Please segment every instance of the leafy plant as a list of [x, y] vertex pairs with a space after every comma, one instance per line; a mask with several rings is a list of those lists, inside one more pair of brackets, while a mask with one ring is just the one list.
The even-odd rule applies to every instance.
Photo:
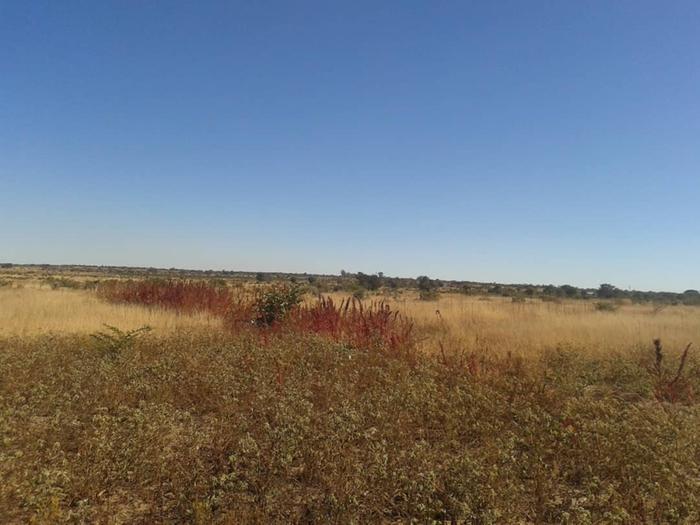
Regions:
[[255, 322], [258, 326], [270, 326], [285, 319], [291, 310], [299, 305], [303, 297], [304, 291], [300, 285], [281, 283], [258, 289], [254, 298]]
[[97, 332], [90, 334], [91, 338], [95, 341], [97, 349], [103, 356], [110, 358], [116, 358], [126, 349], [131, 347], [136, 339], [140, 336], [153, 330], [148, 326], [143, 326], [134, 330], [124, 331], [116, 327], [104, 324], [106, 330]]

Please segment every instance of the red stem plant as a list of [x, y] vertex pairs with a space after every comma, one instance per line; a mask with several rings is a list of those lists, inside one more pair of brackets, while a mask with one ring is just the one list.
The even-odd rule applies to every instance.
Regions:
[[316, 334], [355, 348], [388, 350], [394, 353], [405, 353], [414, 349], [414, 328], [411, 320], [393, 309], [383, 301], [376, 301], [365, 305], [357, 299], [347, 299], [337, 303], [330, 298], [321, 298], [315, 303], [306, 305], [300, 304], [301, 296], [298, 288], [281, 285], [270, 286], [251, 295], [235, 294], [229, 289], [201, 281], [179, 280], [153, 280], [136, 281], [114, 281], [101, 285], [97, 292], [104, 298], [112, 302], [137, 304], [174, 310], [183, 313], [206, 312], [223, 319], [225, 327], [234, 334], [256, 329], [264, 339], [277, 332], [286, 332]]
[[216, 316], [224, 316], [230, 308], [232, 303], [232, 294], [227, 288], [218, 286], [202, 281], [179, 280], [169, 279], [152, 279], [133, 281], [114, 281], [101, 284], [97, 292], [104, 298], [112, 302], [121, 303], [131, 303], [174, 310], [183, 313], [206, 312]]
[[320, 298], [316, 303], [299, 307], [292, 312], [288, 320], [289, 326], [301, 332], [315, 333], [356, 348], [381, 348], [396, 352], [410, 351], [414, 347], [413, 321], [396, 311], [383, 301], [372, 302], [367, 305], [356, 299], [346, 299], [337, 304], [330, 298]]

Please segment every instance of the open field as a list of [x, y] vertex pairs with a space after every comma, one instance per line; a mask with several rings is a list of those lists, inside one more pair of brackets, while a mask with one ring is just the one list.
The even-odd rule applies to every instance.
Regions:
[[[378, 290], [359, 303], [342, 302], [348, 294], [331, 291], [332, 302], [320, 302], [308, 293], [300, 306], [289, 285], [152, 281], [116, 281], [94, 287], [86, 279], [49, 281], [25, 274], [0, 289], [0, 514], [3, 523], [450, 523], [700, 523], [700, 360], [689, 342], [700, 342], [700, 307], [619, 302], [601, 311], [594, 301], [562, 300], [558, 302], [440, 293], [435, 300], [420, 300], [416, 289]], [[129, 332], [146, 324], [153, 329], [146, 333]], [[236, 297], [222, 310], [221, 298]]]
[[110, 304], [100, 300], [95, 294], [84, 290], [61, 289], [53, 290], [46, 287], [26, 287], [21, 289], [5, 287], [0, 289], [0, 335], [27, 336], [50, 333], [90, 333], [102, 329], [104, 324], [114, 325], [127, 330], [147, 325], [152, 327], [159, 333], [188, 329], [213, 328], [220, 326], [220, 321], [204, 313], [188, 315], [180, 315], [173, 312], [155, 309], [151, 309], [136, 305]]
[[507, 298], [470, 297], [459, 294], [445, 294], [436, 301], [421, 301], [413, 294], [407, 294], [408, 298], [387, 301], [415, 320], [425, 333], [425, 350], [430, 351], [440, 339], [450, 348], [482, 352], [509, 352], [525, 357], [562, 345], [571, 346], [582, 352], [606, 353], [624, 351], [634, 347], [648, 346], [654, 338], [661, 338], [669, 347], [682, 348], [690, 341], [700, 341], [700, 308], [680, 305], [661, 307], [650, 304], [621, 304], [615, 312], [598, 311], [594, 301], [566, 300], [556, 303], [536, 300], [520, 303]]
[[[598, 311], [594, 301], [569, 300], [546, 302], [536, 299], [515, 303], [509, 298], [469, 296], [455, 293], [439, 295], [436, 300], [424, 301], [414, 291], [404, 291], [399, 294], [370, 294], [363, 302], [382, 301], [414, 320], [418, 334], [418, 344], [427, 354], [439, 351], [440, 342], [445, 350], [500, 354], [507, 353], [524, 357], [535, 357], [544, 350], [562, 346], [570, 346], [582, 352], [607, 354], [649, 346], [654, 338], [661, 338], [669, 349], [681, 349], [689, 342], [700, 342], [700, 308], [689, 306], [621, 303], [615, 311]], [[149, 325], [160, 335], [176, 330], [221, 328], [221, 320], [204, 312], [180, 313], [161, 308], [148, 308], [138, 304], [116, 304], [101, 300], [93, 291], [62, 288], [52, 289], [40, 281], [26, 280], [21, 288], [7, 286], [0, 289], [0, 335], [31, 335], [43, 333], [91, 333], [108, 324], [127, 330]], [[339, 302], [349, 295], [339, 291], [323, 294]], [[313, 303], [314, 296], [308, 296], [306, 300]]]

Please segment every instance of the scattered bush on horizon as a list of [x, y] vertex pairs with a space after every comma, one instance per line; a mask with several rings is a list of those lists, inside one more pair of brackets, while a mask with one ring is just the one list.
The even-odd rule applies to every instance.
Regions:
[[370, 291], [378, 290], [382, 286], [383, 282], [383, 275], [375, 274], [365, 274], [362, 272], [358, 272], [356, 275], [357, 282], [360, 287]]

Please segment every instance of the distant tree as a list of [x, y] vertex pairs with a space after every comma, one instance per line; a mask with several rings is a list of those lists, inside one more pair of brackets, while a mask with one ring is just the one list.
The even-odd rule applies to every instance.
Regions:
[[605, 283], [601, 284], [597, 292], [597, 296], [600, 298], [609, 299], [618, 297], [622, 295], [622, 291], [613, 285], [611, 284]]
[[342, 277], [346, 277], [348, 274], [343, 268], [340, 272], [340, 276]]
[[550, 284], [545, 286], [544, 286], [542, 290], [543, 295], [554, 297], [561, 295], [561, 290], [556, 286]]
[[359, 285], [363, 288], [369, 290], [376, 290], [380, 287], [382, 283], [382, 278], [378, 275], [370, 275], [358, 272], [356, 276]]
[[313, 275], [309, 275], [307, 278], [308, 283], [313, 285], [314, 284], [317, 282], [317, 277]]
[[682, 303], [689, 305], [700, 305], [700, 292], [694, 289], [690, 289], [683, 292], [682, 297]]
[[495, 284], [488, 288], [488, 293], [494, 295], [499, 295], [503, 293], [503, 288], [501, 285]]
[[567, 284], [560, 286], [560, 289], [564, 296], [571, 298], [577, 297], [579, 294], [579, 290], [575, 287]]
[[423, 275], [424, 276], [418, 276], [416, 280], [419, 291], [433, 291], [436, 287], [436, 283], [431, 279], [427, 276]]
[[262, 283], [266, 281], [267, 279], [266, 275], [264, 273], [260, 272], [256, 273], [256, 280], [258, 283]]

